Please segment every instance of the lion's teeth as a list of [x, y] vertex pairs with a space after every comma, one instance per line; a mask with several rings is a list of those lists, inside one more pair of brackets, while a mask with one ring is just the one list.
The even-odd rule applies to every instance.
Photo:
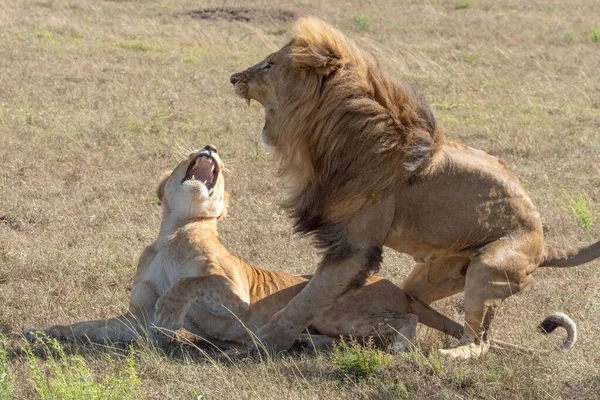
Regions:
[[251, 100], [250, 98], [246, 98], [245, 100], [248, 106], [250, 106]]

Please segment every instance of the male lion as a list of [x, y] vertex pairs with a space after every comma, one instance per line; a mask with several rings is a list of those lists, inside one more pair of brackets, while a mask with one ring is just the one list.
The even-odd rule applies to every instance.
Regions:
[[[141, 255], [132, 290], [129, 312], [114, 319], [82, 322], [67, 326], [53, 326], [43, 331], [48, 335], [59, 338], [88, 340], [101, 343], [131, 341], [151, 333], [151, 323], [158, 327], [174, 330], [184, 327], [191, 332], [217, 343], [228, 342], [242, 344], [251, 342], [250, 332], [255, 331], [266, 323], [306, 286], [310, 276], [300, 276], [252, 267], [228, 252], [218, 238], [217, 221], [224, 216], [226, 208], [226, 196], [224, 188], [223, 164], [214, 147], [208, 146], [201, 150], [194, 152], [177, 166], [171, 174], [160, 183], [157, 193], [163, 204], [163, 215], [157, 240], [145, 249]], [[370, 277], [363, 288], [340, 298], [311, 324], [311, 331], [333, 338], [351, 334], [360, 338], [373, 337], [381, 344], [393, 350], [406, 349], [414, 339], [417, 321], [458, 338], [462, 335], [463, 327], [439, 313], [419, 300], [403, 293], [401, 289], [389, 281], [378, 277]], [[562, 348], [570, 348], [576, 340], [576, 327], [568, 317], [554, 315], [544, 321], [543, 326], [548, 332], [557, 326], [563, 326], [570, 333]], [[330, 339], [317, 335], [312, 337], [320, 344], [330, 344]], [[28, 330], [25, 335], [32, 336], [36, 330]], [[504, 347], [515, 347], [507, 344], [499, 344]]]
[[298, 232], [313, 235], [324, 256], [312, 280], [270, 323], [258, 331], [258, 337], [275, 349], [287, 349], [298, 333], [343, 293], [361, 286], [370, 274], [379, 269], [384, 245], [412, 256], [417, 263], [401, 286], [402, 290], [429, 303], [465, 290], [465, 333], [457, 347], [441, 352], [451, 357], [481, 356], [488, 349], [490, 324], [502, 301], [527, 286], [535, 269], [541, 266], [572, 267], [600, 257], [600, 242], [578, 250], [559, 250], [545, 245], [540, 217], [521, 184], [496, 157], [461, 144], [446, 140], [427, 104], [408, 83], [396, 82], [368, 55], [337, 30], [317, 18], [301, 18], [296, 24], [292, 41], [259, 63], [230, 77], [236, 93], [247, 101], [256, 100], [265, 107], [264, 141], [272, 147], [291, 189], [287, 205]]

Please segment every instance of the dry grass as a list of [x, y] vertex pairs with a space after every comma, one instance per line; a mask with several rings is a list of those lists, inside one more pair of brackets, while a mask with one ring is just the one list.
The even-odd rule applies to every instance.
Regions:
[[[160, 217], [153, 190], [162, 171], [173, 166], [185, 150], [214, 142], [229, 167], [228, 185], [233, 199], [229, 218], [220, 226], [223, 239], [232, 252], [255, 265], [303, 273], [312, 271], [318, 258], [309, 242], [292, 236], [291, 226], [278, 204], [284, 195], [273, 164], [259, 140], [264, 114], [255, 103], [249, 110], [233, 94], [228, 75], [254, 63], [286, 42], [290, 24], [271, 17], [248, 21], [198, 20], [180, 15], [200, 7], [193, 1], [126, 1], [0, 0], [0, 300], [0, 328], [6, 333], [53, 324], [114, 315], [124, 310], [138, 253], [156, 234]], [[600, 47], [591, 34], [597, 28], [600, 5], [596, 0], [525, 2], [515, 0], [460, 2], [379, 2], [299, 0], [279, 2], [277, 7], [315, 14], [335, 24], [376, 55], [395, 77], [412, 79], [423, 88], [450, 137], [501, 157], [525, 184], [545, 221], [548, 242], [559, 247], [576, 246], [600, 239], [599, 222], [587, 230], [581, 229], [569, 208], [571, 198], [587, 198], [586, 209], [593, 216], [600, 210]], [[182, 353], [167, 355], [142, 347], [136, 351], [136, 367], [147, 398], [546, 398], [598, 398], [600, 394], [600, 347], [597, 343], [600, 309], [599, 261], [573, 270], [538, 270], [534, 286], [507, 301], [496, 324], [499, 339], [548, 348], [558, 340], [542, 338], [533, 331], [537, 321], [553, 310], [565, 311], [577, 321], [582, 337], [573, 352], [539, 358], [498, 352], [479, 360], [466, 362], [439, 361], [429, 351], [446, 343], [440, 335], [422, 328], [417, 339], [423, 351], [394, 357], [391, 367], [367, 380], [340, 376], [328, 354], [281, 357], [264, 363], [241, 362], [232, 366], [219, 365]], [[35, 398], [25, 355], [16, 352], [8, 362], [17, 398]], [[118, 354], [117, 350], [76, 347], [99, 376], [117, 371], [120, 363], [107, 363], [106, 352]], [[382, 274], [399, 283], [410, 269], [410, 259], [387, 252]], [[441, 301], [436, 307], [454, 318], [462, 319], [460, 297]], [[255, 8], [269, 8], [271, 1], [237, 2]], [[201, 6], [224, 6], [224, 2], [208, 1]]]

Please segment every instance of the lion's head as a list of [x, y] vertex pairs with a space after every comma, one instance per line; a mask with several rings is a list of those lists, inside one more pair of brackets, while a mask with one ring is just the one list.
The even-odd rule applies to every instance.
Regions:
[[292, 192], [288, 205], [300, 231], [309, 233], [318, 230], [321, 226], [341, 222], [367, 204], [374, 202], [406, 180], [413, 179], [427, 168], [433, 155], [440, 146], [443, 137], [427, 104], [408, 83], [396, 83], [380, 67], [373, 57], [364, 53], [339, 31], [316, 18], [302, 18], [296, 23], [292, 40], [282, 48], [246, 70], [232, 75], [231, 80], [237, 94], [248, 101], [255, 100], [265, 107], [264, 140], [273, 147], [281, 165], [281, 172], [290, 179]]
[[192, 152], [187, 159], [183, 161], [166, 177], [160, 183], [156, 192], [163, 205], [163, 212], [170, 217], [179, 219], [202, 218], [223, 218], [226, 210], [226, 195], [224, 187], [223, 163], [217, 153], [217, 149], [213, 145], [208, 145], [202, 149]]

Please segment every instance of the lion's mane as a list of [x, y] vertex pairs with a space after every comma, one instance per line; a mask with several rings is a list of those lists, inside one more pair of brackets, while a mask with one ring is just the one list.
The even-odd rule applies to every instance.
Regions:
[[292, 192], [286, 205], [296, 223], [296, 230], [302, 233], [317, 233], [318, 242], [325, 247], [332, 243], [325, 237], [319, 238], [319, 231], [330, 231], [324, 227], [343, 224], [347, 218], [365, 206], [376, 201], [399, 185], [414, 179], [428, 167], [431, 159], [443, 142], [443, 133], [437, 125], [428, 105], [410, 84], [396, 82], [381, 68], [373, 57], [363, 52], [340, 32], [316, 18], [301, 18], [296, 24], [292, 41], [287, 45], [291, 64], [285, 83], [278, 94], [279, 101], [273, 139], [282, 174], [289, 179]]

